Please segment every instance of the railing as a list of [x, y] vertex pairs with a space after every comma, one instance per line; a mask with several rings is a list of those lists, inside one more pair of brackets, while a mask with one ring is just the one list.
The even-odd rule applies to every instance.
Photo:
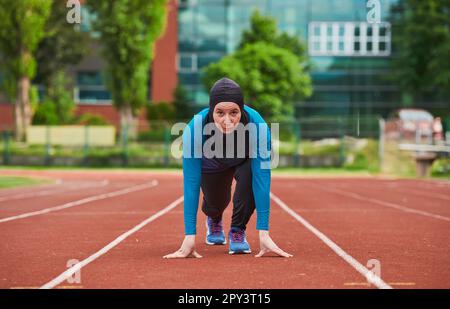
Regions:
[[[0, 148], [3, 165], [71, 165], [94, 166], [181, 166], [181, 160], [174, 158], [171, 152], [173, 142], [180, 136], [171, 135], [171, 127], [178, 122], [187, 122], [170, 120], [171, 121], [152, 121], [146, 126], [138, 126], [117, 132], [114, 144], [109, 146], [98, 146], [89, 142], [93, 138], [86, 138], [84, 142], [78, 145], [63, 145], [50, 137], [43, 143], [18, 142], [14, 141], [11, 131], [3, 131], [1, 135]], [[281, 162], [288, 166], [342, 166], [345, 162], [348, 155], [355, 148], [351, 145], [358, 139], [368, 138], [375, 141], [378, 137], [378, 121], [376, 117], [364, 117], [356, 119], [349, 117], [313, 117], [299, 120], [277, 122], [279, 128], [278, 137], [273, 131], [273, 139], [280, 146], [276, 150], [282, 158]], [[275, 122], [268, 121], [269, 127]], [[84, 131], [89, 132], [89, 127]], [[71, 138], [68, 133], [67, 139]]]

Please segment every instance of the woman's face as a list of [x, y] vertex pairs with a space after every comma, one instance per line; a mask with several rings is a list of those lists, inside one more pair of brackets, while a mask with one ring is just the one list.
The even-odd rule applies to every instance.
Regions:
[[213, 119], [215, 124], [224, 134], [232, 132], [238, 124], [241, 118], [241, 112], [239, 107], [236, 103], [230, 102], [219, 102], [215, 107], [213, 113]]

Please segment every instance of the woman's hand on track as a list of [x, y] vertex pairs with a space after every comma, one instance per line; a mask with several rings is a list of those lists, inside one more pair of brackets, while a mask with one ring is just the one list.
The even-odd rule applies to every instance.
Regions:
[[202, 258], [202, 256], [195, 251], [195, 235], [186, 235], [180, 249], [173, 253], [164, 256], [163, 258], [169, 259], [174, 258], [186, 258], [192, 256], [196, 258]]
[[259, 231], [260, 245], [260, 252], [254, 257], [261, 257], [265, 254], [269, 252], [272, 252], [280, 256], [285, 257], [292, 257], [293, 255], [286, 252], [279, 248], [271, 238], [268, 231], [261, 230]]

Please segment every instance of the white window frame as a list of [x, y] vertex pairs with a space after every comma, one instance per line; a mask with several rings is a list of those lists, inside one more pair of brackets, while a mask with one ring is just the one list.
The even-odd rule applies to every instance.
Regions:
[[[198, 58], [196, 53], [182, 52], [183, 53], [178, 53], [176, 64], [176, 65], [178, 72], [183, 73], [193, 73], [198, 72]], [[184, 57], [191, 58], [191, 67], [189, 68], [183, 68], [180, 66], [181, 62], [181, 57]]]
[[[375, 23], [359, 22], [320, 22], [317, 21], [309, 23], [308, 30], [308, 43], [309, 55], [314, 56], [335, 56], [386, 57], [391, 55], [391, 24], [388, 22]], [[384, 36], [380, 36], [380, 27], [384, 27], [386, 31]], [[379, 43], [385, 43], [385, 50], [381, 51], [379, 48]], [[359, 27], [359, 36], [355, 36], [355, 27]], [[372, 50], [367, 50], [367, 43], [372, 43]], [[370, 27], [372, 30], [372, 35], [368, 37], [367, 31]], [[355, 50], [355, 43], [359, 43], [359, 50]], [[338, 48], [341, 42], [343, 45], [343, 49]], [[340, 29], [343, 29], [343, 35], [340, 34]], [[315, 30], [319, 31], [318, 35]], [[318, 44], [318, 48], [314, 47]]]

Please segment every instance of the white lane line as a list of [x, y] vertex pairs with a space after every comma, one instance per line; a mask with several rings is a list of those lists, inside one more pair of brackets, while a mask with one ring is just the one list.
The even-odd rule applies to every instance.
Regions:
[[404, 212], [416, 214], [433, 218], [446, 221], [450, 221], [450, 217], [443, 216], [428, 212], [410, 208], [396, 204], [376, 199], [363, 196], [356, 193], [333, 188], [328, 188], [330, 187], [325, 188], [321, 186], [310, 184], [307, 185], [311, 186], [316, 187], [321, 190], [330, 192], [350, 197], [366, 202], [370, 202], [387, 207], [393, 208]]
[[92, 196], [78, 200], [70, 202], [57, 206], [37, 211], [26, 213], [19, 215], [0, 219], [0, 223], [2, 223], [10, 221], [44, 214], [65, 209], [95, 201], [122, 195], [132, 192], [149, 188], [154, 187], [158, 185], [158, 180], [154, 180], [150, 182], [125, 188], [120, 190], [102, 194]]
[[276, 195], [271, 192], [270, 195], [273, 200], [284, 210], [293, 217], [327, 245], [329, 247], [339, 256], [343, 259], [362, 275], [371, 283], [377, 287], [381, 289], [392, 289], [392, 287], [386, 283], [379, 277], [372, 272], [347, 253], [335, 243], [306, 220], [289, 207], [280, 199]]
[[92, 183], [77, 185], [69, 185], [68, 187], [60, 189], [56, 188], [49, 189], [35, 192], [29, 192], [18, 194], [8, 196], [0, 197], [0, 202], [3, 202], [12, 200], [23, 199], [33, 197], [37, 197], [63, 193], [71, 191], [76, 190], [87, 188], [97, 188], [106, 186], [109, 184], [109, 180], [104, 180], [95, 185]]
[[447, 195], [439, 193], [426, 193], [423, 191], [417, 191], [409, 190], [409, 194], [414, 194], [418, 196], [433, 198], [439, 198], [448, 201], [450, 201], [450, 195]]
[[[428, 191], [418, 191], [417, 192], [418, 188], [415, 189], [411, 188], [404, 188], [405, 194], [410, 194], [422, 197], [428, 198], [432, 198], [437, 199], [437, 198], [442, 199], [449, 201], [450, 201], [450, 195], [447, 195], [435, 192], [436, 193], [428, 193]], [[402, 187], [400, 187], [400, 190], [402, 190]]]
[[[417, 188], [401, 186], [399, 184], [393, 183], [386, 184], [388, 185], [382, 184], [385, 185], [379, 189], [395, 190], [396, 193], [401, 193], [423, 197], [430, 198], [437, 198], [446, 200], [450, 201], [450, 194], [447, 195], [435, 192], [431, 193], [427, 193], [429, 192], [423, 190], [419, 191], [418, 192], [419, 188]], [[352, 187], [352, 185], [346, 184], [344, 185], [340, 185], [335, 189], [340, 189], [345, 190]], [[358, 185], [361, 187], [369, 190], [374, 188], [372, 186], [366, 185]], [[436, 187], [432, 188], [429, 188], [432, 190]], [[423, 189], [425, 188], [420, 188]]]
[[87, 258], [68, 269], [52, 280], [40, 287], [42, 289], [50, 289], [55, 287], [66, 280], [82, 268], [92, 262], [112, 249], [131, 235], [146, 226], [146, 225], [172, 210], [173, 209], [184, 200], [184, 196], [182, 196], [155, 214], [140, 223], [128, 231], [122, 234], [107, 245], [93, 254]]

